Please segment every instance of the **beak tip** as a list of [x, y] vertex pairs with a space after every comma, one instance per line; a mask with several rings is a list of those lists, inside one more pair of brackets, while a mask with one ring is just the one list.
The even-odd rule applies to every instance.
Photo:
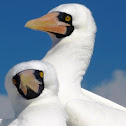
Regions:
[[29, 28], [35, 30], [37, 30], [37, 25], [33, 22], [35, 21], [31, 20], [27, 22], [24, 27]]
[[27, 23], [26, 23], [24, 27], [27, 27]]
[[29, 28], [29, 21], [25, 24], [24, 28], [25, 27]]

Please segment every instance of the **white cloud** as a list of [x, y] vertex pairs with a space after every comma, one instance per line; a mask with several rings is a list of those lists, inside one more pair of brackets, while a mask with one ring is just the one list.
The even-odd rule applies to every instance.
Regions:
[[112, 74], [112, 78], [110, 80], [106, 80], [102, 82], [101, 82], [100, 86], [99, 86], [94, 89], [93, 88], [93, 92], [104, 97], [113, 101], [125, 107], [126, 107], [126, 71], [117, 70]]
[[10, 100], [9, 100], [7, 96], [0, 95], [0, 118], [5, 119], [10, 118], [14, 115], [13, 110], [11, 106]]

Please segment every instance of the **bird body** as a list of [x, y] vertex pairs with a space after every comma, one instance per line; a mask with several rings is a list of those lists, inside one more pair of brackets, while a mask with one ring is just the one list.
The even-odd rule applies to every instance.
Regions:
[[126, 111], [126, 108], [102, 97], [95, 94], [91, 92], [81, 88], [81, 82], [83, 78], [84, 73], [85, 74], [90, 62], [94, 47], [95, 36], [96, 30], [96, 26], [93, 18], [89, 9], [82, 5], [76, 4], [65, 4], [55, 8], [48, 12], [62, 11], [71, 14], [73, 17], [73, 24], [75, 28], [75, 30], [70, 36], [60, 39], [56, 39], [52, 34], [51, 36], [53, 44], [52, 48], [50, 49], [46, 55], [42, 60], [47, 62], [53, 65], [56, 70], [59, 82], [59, 91], [58, 95], [63, 104], [64, 104], [71, 99], [76, 98], [78, 98], [90, 101], [99, 102], [99, 103], [107, 106], [114, 107], [114, 108]]
[[[55, 71], [51, 65], [45, 62], [37, 61], [31, 61], [27, 62], [21, 63], [12, 68], [8, 73], [6, 77], [5, 85], [8, 93], [8, 95], [11, 100], [12, 105], [15, 113], [15, 118], [2, 120], [0, 126], [48, 126], [66, 126], [66, 115], [64, 109], [59, 100], [57, 95], [58, 87], [58, 83]], [[29, 76], [29, 71], [34, 71], [32, 78], [35, 82], [40, 80], [43, 79], [44, 88], [40, 94], [40, 95], [34, 98], [35, 97], [26, 97], [31, 94], [32, 96], [33, 92], [30, 94], [31, 91], [29, 85], [30, 85], [32, 81], [28, 82]], [[27, 94], [26, 92], [25, 97], [18, 91], [23, 92], [23, 88], [19, 89], [16, 87], [19, 87], [14, 85], [21, 85], [22, 81], [21, 75], [27, 77], [26, 85], [27, 89]], [[40, 74], [38, 77], [38, 71], [43, 72], [44, 75]], [[38, 78], [39, 76], [43, 78]], [[20, 83], [18, 82], [20, 79]], [[36, 78], [33, 77], [34, 75]], [[25, 70], [25, 75], [24, 73]], [[19, 80], [17, 79], [20, 78]]]
[[[118, 126], [126, 125], [125, 116], [126, 118], [126, 108], [115, 103], [111, 101], [101, 97], [84, 89], [81, 89], [81, 83], [83, 76], [86, 72], [93, 52], [95, 39], [96, 27], [95, 22], [89, 9], [83, 5], [77, 4], [63, 4], [53, 9], [46, 15], [37, 19], [34, 19], [26, 23], [26, 27], [33, 29], [47, 32], [51, 36], [52, 42], [52, 47], [45, 56], [42, 60], [47, 62], [53, 65], [56, 71], [59, 83], [59, 90], [58, 95], [62, 103], [65, 107], [68, 114], [69, 115], [68, 126], [101, 126], [105, 125], [109, 126], [113, 125]], [[119, 115], [116, 118], [115, 115]], [[54, 30], [52, 29], [57, 28]]]

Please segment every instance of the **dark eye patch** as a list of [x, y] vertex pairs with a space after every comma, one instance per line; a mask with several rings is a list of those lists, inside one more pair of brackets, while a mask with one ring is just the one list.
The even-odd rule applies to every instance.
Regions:
[[[59, 21], [64, 22], [68, 24], [70, 24], [70, 26], [66, 26], [67, 29], [65, 34], [61, 34], [53, 32], [49, 32], [51, 33], [55, 35], [56, 35], [57, 38], [61, 38], [69, 36], [74, 30], [74, 26], [72, 24], [72, 16], [71, 15], [64, 12], [58, 12], [59, 14], [57, 17]], [[67, 19], [66, 20], [66, 18], [67, 18]], [[68, 21], [68, 19], [69, 19], [69, 20]]]
[[17, 84], [13, 84], [18, 88], [19, 88], [20, 81], [20, 77], [19, 74], [16, 74], [13, 78], [14, 81], [15, 79], [16, 83]]
[[[63, 12], [59, 12], [58, 18], [60, 22], [61, 21], [69, 24], [72, 26], [72, 16], [68, 14]], [[70, 21], [66, 21], [65, 19], [68, 15], [71, 19]]]
[[41, 82], [43, 82], [43, 78], [40, 77], [40, 72], [41, 72], [43, 71], [35, 70], [34, 75], [38, 81], [39, 80]]

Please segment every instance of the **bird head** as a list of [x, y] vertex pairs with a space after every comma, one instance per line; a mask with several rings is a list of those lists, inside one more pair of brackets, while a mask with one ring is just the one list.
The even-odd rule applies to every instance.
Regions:
[[57, 78], [55, 72], [55, 71], [51, 65], [45, 62], [39, 61], [31, 61], [27, 62], [24, 62], [17, 65], [12, 68], [8, 73], [6, 77], [5, 84], [6, 90], [7, 88], [8, 95], [10, 95], [12, 97], [16, 97], [17, 99], [21, 97], [24, 99], [28, 99], [26, 100], [33, 99], [39, 97], [40, 97], [46, 94], [46, 95], [53, 94], [57, 94], [58, 86]]
[[45, 15], [39, 18], [28, 21], [24, 26], [32, 29], [46, 32], [50, 34], [52, 39], [52, 40], [57, 39], [61, 39], [69, 37], [71, 39], [78, 38], [79, 36], [83, 36], [86, 34], [94, 34], [96, 31], [96, 26], [93, 18], [91, 13], [89, 9], [82, 5], [78, 4], [63, 4], [55, 8], [50, 11]]

